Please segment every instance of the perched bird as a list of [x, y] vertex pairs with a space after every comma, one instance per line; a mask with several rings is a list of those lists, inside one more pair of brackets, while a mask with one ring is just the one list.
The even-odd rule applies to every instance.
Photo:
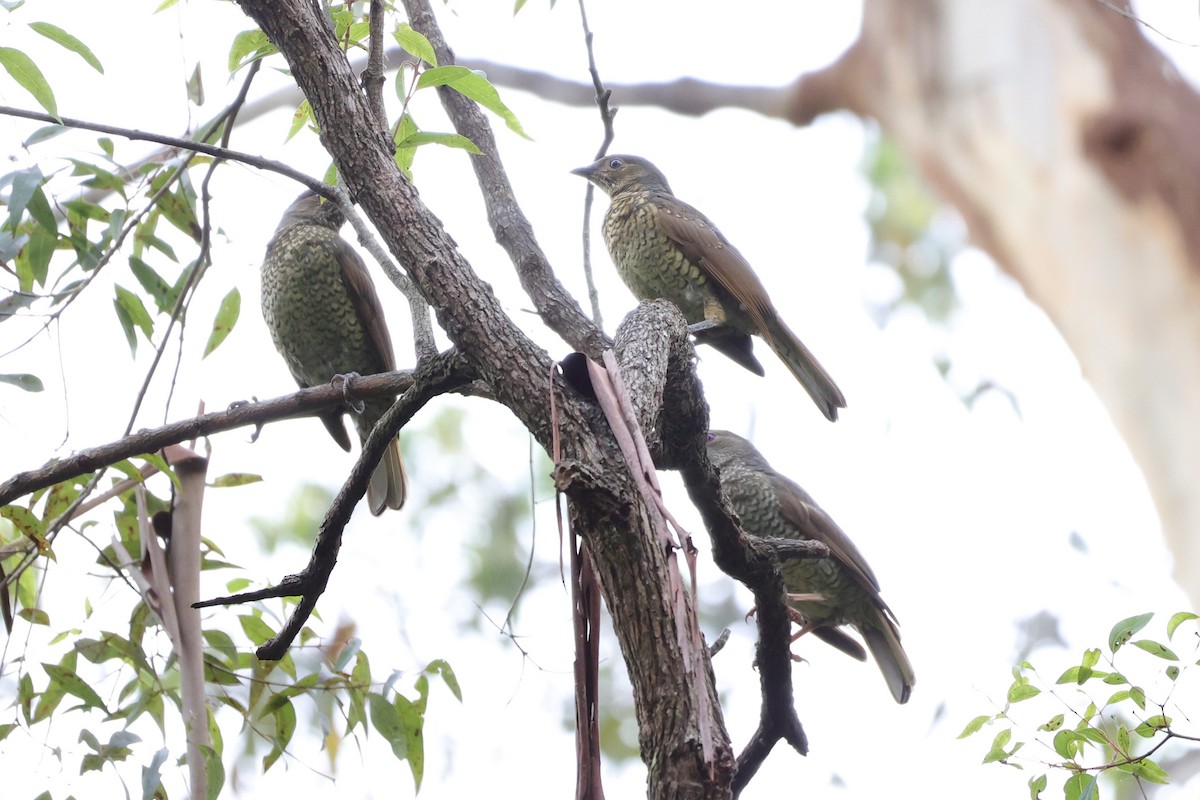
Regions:
[[590, 180], [608, 194], [612, 202], [603, 222], [603, 236], [620, 276], [639, 300], [665, 298], [679, 307], [699, 342], [707, 343], [752, 372], [763, 376], [764, 370], [752, 352], [751, 334], [762, 337], [807, 391], [823, 414], [832, 422], [846, 403], [841, 391], [797, 336], [786, 326], [748, 262], [703, 214], [674, 196], [663, 174], [646, 159], [628, 155], [609, 155], [572, 172]]
[[711, 430], [708, 436], [708, 455], [720, 472], [721, 488], [742, 521], [743, 531], [750, 536], [815, 540], [826, 543], [832, 555], [823, 559], [791, 559], [783, 562], [782, 572], [792, 606], [802, 621], [802, 634], [809, 631], [861, 661], [866, 657], [861, 648], [837, 626], [850, 625], [861, 634], [885, 678], [892, 695], [899, 704], [907, 702], [915, 681], [912, 666], [901, 644], [896, 618], [882, 598], [873, 572], [850, 539], [799, 485], [774, 471], [757, 449], [743, 438], [727, 431]]
[[[300, 196], [284, 214], [268, 247], [261, 269], [263, 314], [275, 345], [301, 388], [328, 383], [337, 375], [356, 373], [364, 375], [396, 370], [395, 357], [378, 296], [362, 258], [338, 233], [345, 219], [337, 207], [310, 191]], [[406, 497], [406, 477], [398, 439], [391, 442], [373, 474], [366, 494], [371, 514], [380, 515], [385, 508], [401, 509]], [[351, 446], [342, 415], [349, 410], [361, 441], [365, 441], [372, 428], [393, 402], [388, 399], [371, 399], [361, 405], [361, 410], [338, 408], [321, 415], [321, 420], [336, 442], [347, 452]]]

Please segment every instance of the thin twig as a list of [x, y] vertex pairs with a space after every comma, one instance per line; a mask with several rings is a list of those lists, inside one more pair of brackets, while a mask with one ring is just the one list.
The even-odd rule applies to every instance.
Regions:
[[[613, 124], [615, 110], [610, 110], [609, 103], [611, 92], [605, 88], [599, 74], [594, 55], [594, 33], [590, 30], [584, 0], [579, 0], [579, 7], [589, 65], [589, 71], [595, 90], [595, 101], [600, 113], [604, 134], [603, 140], [594, 158], [598, 159], [605, 155], [615, 135]], [[591, 228], [590, 221], [594, 198], [594, 185], [590, 182], [586, 184], [583, 216], [582, 243], [583, 251], [582, 260], [584, 273], [594, 320], [598, 327], [603, 328], [598, 292], [594, 281], [591, 258]]]
[[0, 115], [22, 118], [113, 135], [136, 141], [148, 141], [183, 150], [196, 152], [241, 163], [289, 177], [323, 196], [329, 197], [325, 184], [281, 162], [197, 141], [92, 122], [75, 118], [64, 117], [57, 119], [44, 113], [0, 105]]
[[[238, 403], [225, 410], [183, 420], [157, 428], [138, 432], [101, 446], [82, 451], [34, 470], [18, 473], [0, 485], [0, 507], [22, 496], [70, 478], [109, 466], [125, 459], [157, 451], [168, 445], [241, 427], [303, 416], [312, 416], [344, 404], [347, 399], [366, 399], [401, 394], [413, 385], [413, 370], [403, 370], [357, 378], [344, 387], [340, 381], [300, 390], [294, 393], [265, 401]], [[486, 397], [486, 388], [465, 382], [445, 390]]]

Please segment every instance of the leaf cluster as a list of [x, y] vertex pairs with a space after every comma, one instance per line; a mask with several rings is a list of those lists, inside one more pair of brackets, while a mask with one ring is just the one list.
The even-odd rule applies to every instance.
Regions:
[[[1177, 717], [1166, 712], [1174, 707], [1173, 694], [1188, 668], [1199, 664], [1200, 638], [1193, 630], [1192, 664], [1180, 665], [1181, 659], [1167, 643], [1148, 638], [1132, 638], [1147, 626], [1155, 615], [1149, 612], [1121, 620], [1110, 630], [1106, 654], [1099, 648], [1086, 649], [1078, 664], [1068, 667], [1051, 685], [1042, 680], [1035, 666], [1026, 660], [1015, 666], [1003, 709], [995, 713], [977, 716], [966, 725], [959, 738], [969, 737], [986, 727], [998, 727], [982, 762], [1003, 764], [1023, 770], [1026, 766], [1067, 773], [1062, 789], [1065, 800], [1100, 800], [1102, 774], [1129, 775], [1139, 782], [1168, 783], [1169, 775], [1153, 756], [1171, 740], [1200, 741], [1197, 732], [1178, 728]], [[1030, 712], [1024, 704], [1037, 698], [1062, 709], [1034, 727], [1016, 719], [1016, 711]], [[1166, 624], [1166, 640], [1170, 643], [1181, 625], [1199, 619], [1193, 612], [1178, 612]], [[1043, 798], [1048, 786], [1048, 772], [1042, 771], [1028, 781], [1031, 800]], [[1030, 738], [1053, 756], [1035, 756], [1024, 748]], [[1169, 663], [1166, 667], [1137, 658], [1135, 650]], [[1164, 685], [1148, 694], [1143, 685], [1158, 679]], [[1187, 720], [1187, 713], [1178, 713], [1178, 719]]]

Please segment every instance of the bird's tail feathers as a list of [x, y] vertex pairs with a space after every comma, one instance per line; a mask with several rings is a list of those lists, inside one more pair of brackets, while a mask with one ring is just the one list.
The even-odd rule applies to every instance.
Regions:
[[367, 492], [368, 505], [372, 514], [377, 516], [387, 509], [400, 509], [406, 500], [407, 480], [398, 438], [390, 443], [372, 475]]
[[898, 633], [894, 625], [880, 611], [878, 625], [866, 626], [860, 630], [867, 645], [885, 678], [887, 685], [897, 703], [907, 703], [915, 682], [915, 675], [911, 664], [900, 642]]
[[837, 419], [838, 409], [846, 406], [845, 398], [833, 380], [808, 349], [790, 329], [776, 317], [766, 320], [768, 330], [763, 331], [763, 337], [800, 383], [830, 422]]

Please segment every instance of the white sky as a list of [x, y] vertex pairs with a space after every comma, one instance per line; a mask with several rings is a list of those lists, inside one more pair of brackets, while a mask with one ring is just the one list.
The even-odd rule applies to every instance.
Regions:
[[[988, 378], [1014, 392], [1022, 415], [995, 394], [966, 411], [929, 362], [944, 335], [913, 315], [900, 314], [879, 330], [865, 308], [888, 279], [867, 263], [866, 185], [858, 173], [865, 133], [854, 118], [833, 115], [804, 130], [731, 110], [692, 120], [631, 106], [619, 114], [613, 152], [637, 152], [657, 162], [680, 197], [704, 210], [753, 263], [788, 320], [838, 381], [850, 403], [841, 421], [829, 426], [770, 354], [759, 380], [717, 355], [700, 351], [714, 425], [751, 435], [776, 468], [803, 483], [865, 551], [899, 620], [918, 680], [909, 705], [893, 704], [877, 671], [807, 640], [797, 647], [811, 662], [794, 670], [798, 706], [813, 749], [807, 760], [778, 747], [744, 796], [894, 797], [897, 785], [931, 797], [1022, 797], [1029, 773], [979, 764], [991, 732], [961, 743], [953, 740], [967, 720], [1002, 703], [1016, 651], [1014, 621], [1048, 608], [1059, 615], [1070, 648], [1033, 654], [1051, 680], [1122, 617], [1153, 609], [1165, 617], [1187, 604], [1169, 578], [1169, 561], [1143, 480], [1054, 327], [982, 253], [967, 251], [953, 269], [963, 304], [946, 343], [962, 388]], [[330, 633], [339, 615], [354, 618], [378, 679], [445, 657], [457, 671], [466, 696], [462, 708], [435, 682], [428, 720], [424, 798], [490, 796], [502, 785], [535, 797], [563, 797], [573, 786], [573, 743], [561, 721], [570, 701], [569, 603], [551, 580], [527, 598], [518, 630], [538, 669], [500, 638], [458, 634], [459, 624], [480, 614], [453, 579], [471, 529], [488, 523], [487, 503], [467, 490], [453, 513], [357, 515], [315, 627]], [[151, 3], [114, 17], [103, 3], [33, 4], [9, 16], [0, 43], [28, 50], [48, 74], [64, 115], [174, 134], [210, 115], [234, 94], [224, 66], [231, 35], [250, 26], [232, 3], [191, 3], [150, 18]], [[652, 4], [614, 0], [588, 6], [602, 77], [613, 83], [692, 77], [731, 83], [781, 84], [834, 58], [855, 37], [858, 21], [850, 4], [793, 2], [729, 25], [727, 3]], [[258, 314], [258, 263], [280, 213], [299, 189], [280, 177], [228, 164], [213, 182], [219, 226], [213, 267], [196, 301], [171, 419], [248, 397], [275, 397], [294, 388]], [[0, 372], [37, 372], [48, 388], [37, 396], [0, 385], [0, 477], [119, 435], [148, 354], [143, 341], [136, 365], [111, 317], [110, 293], [81, 301], [54, 334], [0, 360]], [[210, 473], [260, 472], [263, 484], [208, 493], [206, 533], [257, 580], [274, 580], [303, 566], [306, 554], [291, 548], [262, 560], [246, 517], [278, 517], [297, 482], [311, 480], [335, 488], [352, 462], [308, 419], [272, 426], [251, 446], [246, 430], [217, 436]], [[553, 106], [525, 93], [501, 91], [535, 141], [524, 141], [497, 125], [503, 159], [538, 236], [568, 288], [585, 299], [578, 267], [583, 182], [567, 170], [590, 161], [602, 134], [594, 111]], [[473, 0], [438, 9], [446, 35], [458, 54], [517, 64], [583, 80], [585, 64], [575, 4], [532, 2], [513, 20], [508, 2]], [[567, 349], [539, 326], [488, 230], [465, 154], [430, 149], [417, 157], [416, 178], [423, 197], [518, 321], [556, 356]], [[408, 797], [409, 771], [373, 736], [363, 757], [346, 746], [332, 784], [317, 740], [298, 736], [291, 756], [264, 777], [240, 775], [241, 796]], [[527, 483], [527, 438], [507, 412], [483, 403], [447, 399], [433, 406], [462, 405], [473, 457], [508, 486]], [[74, 624], [86, 592], [104, 612], [127, 613], [128, 591], [75, 581], [95, 556], [70, 538], [61, 540], [48, 587], [55, 631]], [[734, 639], [714, 663], [736, 749], [753, 730], [759, 710], [750, 625], [734, 625]], [[233, 147], [279, 159], [319, 176], [328, 162], [311, 135], [283, 144], [290, 114], [281, 111], [234, 135]], [[48, 784], [56, 796], [115, 794], [113, 774], [74, 779], [77, 754], [61, 770], [47, 751], [17, 732], [4, 745], [31, 758], [29, 797]], [[86, 41], [106, 66], [103, 78], [21, 27], [37, 19], [52, 20]], [[199, 358], [217, 302], [235, 284], [242, 293], [242, 316], [234, 335], [203, 364]], [[408, 463], [416, 494], [451, 479], [458, 464], [410, 441]], [[598, 278], [609, 332], [633, 302], [599, 251]], [[1143, 4], [1142, 14], [1183, 41], [1200, 42], [1194, 7], [1172, 19], [1163, 2]], [[404, 304], [390, 286], [380, 285], [401, 363], [411, 351]], [[536, 551], [540, 564], [557, 564], [552, 504], [540, 497]], [[607, 773], [609, 796], [641, 794], [645, 770], [636, 762]], [[32, 157], [17, 145], [36, 126], [0, 117], [0, 140], [19, 166]], [[13, 659], [42, 633], [19, 629], [6, 653], [0, 692], [11, 693]], [[210, 102], [190, 111], [181, 87], [199, 59]], [[431, 93], [414, 107], [419, 123], [432, 130], [448, 129]], [[704, 533], [673, 476], [671, 504], [705, 546]], [[76, 719], [66, 715], [47, 738], [73, 753]], [[159, 423], [165, 380], [158, 381], [138, 426]], [[729, 583], [703, 558], [704, 590], [721, 597]], [[32, 108], [32, 101], [4, 77], [0, 103]], [[9, 350], [31, 326], [0, 326], [0, 352]], [[206, 619], [237, 634], [236, 610], [215, 610]], [[288, 80], [265, 68], [252, 92], [257, 96]], [[118, 140], [117, 160], [130, 161], [147, 148]], [[1192, 48], [1174, 48], [1186, 72], [1197, 64]], [[94, 153], [92, 134], [59, 139]], [[226, 721], [226, 751], [236, 752], [238, 731]], [[33, 159], [65, 151], [53, 142], [33, 150]], [[163, 744], [150, 729], [143, 759]], [[1070, 545], [1072, 531], [1088, 544], [1086, 556]], [[205, 586], [219, 594], [224, 574]]]

